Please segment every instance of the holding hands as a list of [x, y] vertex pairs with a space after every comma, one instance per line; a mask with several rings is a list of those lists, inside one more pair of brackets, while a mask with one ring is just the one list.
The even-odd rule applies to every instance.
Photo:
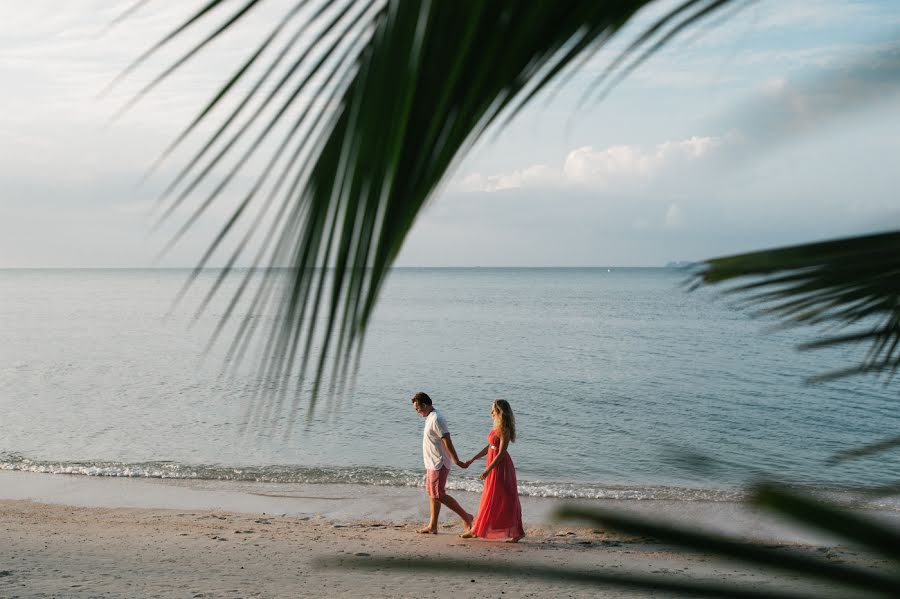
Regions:
[[[461, 468], [467, 468], [478, 459], [479, 455], [469, 460], [460, 464]], [[483, 481], [487, 476], [490, 470], [491, 469], [487, 468], [479, 475], [479, 479]]]
[[[483, 457], [488, 453], [489, 446], [485, 446], [483, 449], [469, 460], [458, 464], [463, 468], [467, 468], [473, 464], [474, 462]], [[479, 476], [479, 479], [483, 481], [487, 476], [490, 471], [490, 464]]]

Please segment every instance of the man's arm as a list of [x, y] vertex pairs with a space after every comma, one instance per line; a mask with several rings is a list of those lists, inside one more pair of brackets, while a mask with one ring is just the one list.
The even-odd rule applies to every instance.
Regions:
[[441, 438], [442, 442], [456, 465], [466, 469], [469, 466], [463, 462], [461, 462], [458, 456], [453, 444], [449, 433], [445, 433]]

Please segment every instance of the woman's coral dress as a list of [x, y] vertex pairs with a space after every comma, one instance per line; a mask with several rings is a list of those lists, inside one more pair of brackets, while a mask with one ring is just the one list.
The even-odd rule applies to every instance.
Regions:
[[[471, 531], [477, 536], [483, 538], [519, 538], [524, 536], [520, 504], [518, 494], [515, 468], [508, 451], [486, 477], [479, 507]], [[487, 438], [489, 447], [486, 458], [486, 464], [491, 464], [499, 451], [500, 434], [492, 429]]]

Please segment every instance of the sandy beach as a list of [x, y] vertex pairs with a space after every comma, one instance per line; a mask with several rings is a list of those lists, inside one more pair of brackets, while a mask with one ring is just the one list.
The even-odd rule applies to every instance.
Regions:
[[[701, 580], [718, 583], [746, 583], [761, 591], [804, 590], [815, 596], [846, 596], [826, 582], [808, 586], [786, 575], [772, 576], [759, 570], [670, 547], [646, 538], [635, 538], [608, 531], [549, 522], [549, 511], [540, 512], [536, 504], [556, 502], [525, 501], [527, 538], [518, 545], [458, 538], [459, 525], [447, 515], [437, 536], [415, 534], [421, 515], [413, 505], [424, 504], [418, 489], [360, 489], [358, 499], [338, 496], [339, 489], [271, 489], [269, 493], [223, 490], [166, 481], [104, 480], [90, 477], [1, 472], [0, 481], [0, 526], [4, 541], [0, 546], [0, 597], [269, 597], [316, 596], [419, 597], [443, 595], [457, 597], [673, 597], [670, 591], [629, 589], [607, 584], [564, 583], [537, 578], [536, 568], [561, 567], [580, 572], [616, 576], [627, 572], [656, 577], [671, 583]], [[857, 550], [824, 540], [808, 543], [784, 528], [769, 530], [767, 543], [781, 551], [813, 555], [829, 561], [875, 566], [880, 562]], [[481, 565], [512, 568], [494, 576], [480, 571], [418, 571], [411, 567], [420, 558], [463, 561]], [[363, 502], [368, 490], [370, 513], [349, 512], [335, 504]], [[410, 508], [405, 517], [371, 517], [398, 512], [403, 506]], [[259, 510], [263, 506], [294, 507], [290, 512]]]

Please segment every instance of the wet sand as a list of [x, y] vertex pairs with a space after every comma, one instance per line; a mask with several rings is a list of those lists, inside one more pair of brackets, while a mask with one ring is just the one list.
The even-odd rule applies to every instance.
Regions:
[[[294, 490], [287, 496], [269, 485], [264, 494], [204, 489], [195, 486], [17, 473], [0, 473], [0, 597], [293, 597], [297, 596], [430, 597], [668, 597], [672, 593], [656, 589], [636, 591], [615, 585], [548, 581], [534, 575], [537, 568], [556, 567], [614, 577], [630, 571], [665, 582], [696, 581], [748, 584], [761, 591], [804, 590], [812, 596], [846, 596], [846, 591], [823, 582], [808, 586], [785, 574], [773, 576], [760, 570], [667, 546], [647, 538], [636, 538], [608, 531], [550, 522], [526, 508], [526, 539], [518, 545], [458, 538], [460, 527], [450, 513], [442, 516], [440, 535], [417, 535], [421, 514], [415, 508], [403, 518], [367, 516], [335, 506], [346, 498], [322, 493], [325, 489]], [[778, 551], [803, 553], [827, 562], [858, 563], [868, 568], [881, 563], [853, 548], [830, 543], [772, 540], [767, 543]], [[418, 490], [369, 489], [370, 502], [387, 497], [386, 505], [371, 507], [371, 513], [390, 514], [414, 504], [426, 508]], [[433, 572], [414, 568], [422, 557], [440, 561], [459, 560], [483, 566], [511, 569], [495, 574], [443, 568]], [[223, 503], [245, 501], [235, 509], [214, 508], [210, 494]], [[262, 504], [293, 507], [292, 513], [258, 509]], [[106, 496], [106, 507], [101, 500], [111, 489], [121, 491], [117, 502]], [[368, 487], [362, 487], [357, 500], [364, 504]], [[94, 497], [84, 497], [89, 488], [95, 488]], [[142, 507], [120, 505], [145, 503]], [[31, 494], [30, 498], [9, 496]]]

